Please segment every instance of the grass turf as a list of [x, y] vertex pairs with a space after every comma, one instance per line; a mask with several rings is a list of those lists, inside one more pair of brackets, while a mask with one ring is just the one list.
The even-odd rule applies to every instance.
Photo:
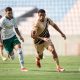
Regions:
[[60, 73], [58, 72], [56, 72], [55, 68], [55, 64], [51, 56], [47, 56], [41, 61], [42, 65], [42, 68], [40, 69], [37, 68], [35, 64], [35, 60], [34, 56], [26, 56], [25, 59], [25, 66], [30, 70], [27, 72], [21, 72], [19, 68], [19, 65], [18, 58], [14, 58], [16, 59], [14, 61], [10, 60], [8, 60], [4, 62], [0, 59], [0, 80], [80, 80], [80, 70], [79, 72], [80, 64], [80, 58], [79, 56], [75, 56], [71, 57], [73, 56], [61, 57], [59, 58], [60, 60], [61, 65], [65, 68], [65, 71]]

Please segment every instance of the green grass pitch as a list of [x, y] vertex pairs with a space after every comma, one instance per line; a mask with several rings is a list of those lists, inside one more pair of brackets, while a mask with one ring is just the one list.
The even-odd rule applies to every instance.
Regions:
[[71, 56], [63, 57], [59, 57], [61, 65], [65, 68], [65, 71], [63, 72], [56, 72], [55, 67], [55, 63], [52, 58], [51, 56], [45, 56], [45, 58], [41, 61], [42, 65], [42, 69], [41, 67], [40, 69], [36, 67], [35, 62], [35, 57], [33, 56], [26, 56], [25, 59], [25, 63], [26, 69], [27, 67], [29, 71], [27, 72], [21, 72], [19, 68], [19, 64], [17, 56], [14, 61], [10, 60], [8, 60], [4, 62], [3, 62], [0, 57], [0, 80], [80, 80], [80, 70], [79, 72], [80, 66], [80, 57], [78, 56]]

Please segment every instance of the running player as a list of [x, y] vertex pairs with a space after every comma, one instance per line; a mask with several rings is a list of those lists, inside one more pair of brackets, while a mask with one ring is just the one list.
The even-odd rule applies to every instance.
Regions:
[[[24, 43], [24, 40], [19, 31], [17, 25], [15, 18], [13, 16], [13, 12], [11, 7], [6, 7], [5, 11], [5, 15], [0, 21], [0, 28], [1, 34], [0, 41], [3, 45], [7, 52], [11, 57], [13, 60], [14, 58], [14, 54], [13, 49], [15, 49], [18, 54], [19, 58], [20, 65], [21, 67], [21, 71], [27, 71], [26, 67], [25, 69], [24, 66], [24, 61], [21, 47], [21, 44], [16, 35], [17, 32], [17, 34]], [[14, 31], [15, 29], [15, 33]]]
[[56, 63], [56, 67], [58, 72], [65, 71], [63, 70], [65, 69], [60, 66], [58, 56], [56, 52], [53, 44], [50, 38], [50, 35], [48, 29], [48, 25], [50, 25], [58, 31], [65, 40], [66, 38], [65, 34], [62, 33], [62, 32], [58, 27], [51, 19], [46, 17], [46, 13], [45, 10], [41, 9], [38, 11], [38, 18], [34, 23], [33, 28], [31, 32], [31, 37], [33, 38], [36, 50], [38, 55], [37, 55], [36, 59], [36, 63], [39, 68], [41, 67], [41, 65], [40, 60], [43, 59], [43, 54], [44, 48], [45, 48], [51, 52], [53, 56], [53, 58]]

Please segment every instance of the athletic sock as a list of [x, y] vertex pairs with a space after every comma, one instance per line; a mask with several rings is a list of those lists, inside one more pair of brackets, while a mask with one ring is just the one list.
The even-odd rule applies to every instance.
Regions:
[[21, 48], [20, 47], [17, 51], [17, 52], [19, 56], [19, 60], [21, 68], [24, 68], [24, 59]]

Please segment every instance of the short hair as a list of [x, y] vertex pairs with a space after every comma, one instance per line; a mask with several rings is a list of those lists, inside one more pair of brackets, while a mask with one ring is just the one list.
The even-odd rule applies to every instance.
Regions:
[[6, 7], [5, 9], [6, 13], [8, 11], [12, 11], [12, 8], [10, 7]]
[[40, 9], [39, 11], [38, 9], [38, 13], [45, 13], [45, 10], [44, 9]]

